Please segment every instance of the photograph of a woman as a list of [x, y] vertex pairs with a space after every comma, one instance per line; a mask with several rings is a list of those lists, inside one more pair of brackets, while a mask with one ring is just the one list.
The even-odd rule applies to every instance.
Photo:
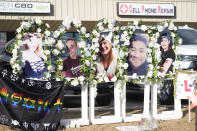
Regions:
[[113, 50], [111, 40], [112, 42], [112, 32], [110, 32], [110, 33], [102, 35], [102, 33], [99, 39], [99, 49], [98, 58], [96, 62], [96, 66], [97, 74], [98, 74], [106, 72], [108, 74], [114, 74], [116, 73], [117, 59], [117, 55], [115, 50]]
[[22, 54], [23, 67], [24, 73], [26, 76], [26, 78], [38, 79], [42, 79], [44, 74], [46, 71], [46, 64], [44, 62], [43, 56], [42, 41], [42, 35], [39, 33], [27, 33], [24, 39], [24, 45], [23, 49]]
[[129, 75], [133, 75], [135, 73], [138, 75], [146, 75], [148, 71], [148, 62], [146, 61], [147, 51], [147, 47], [148, 43], [146, 38], [143, 36], [139, 34], [134, 34], [130, 40], [129, 51], [128, 57], [127, 59], [128, 65], [129, 65], [127, 70], [128, 74]]
[[175, 62], [175, 57], [176, 57], [174, 52], [172, 48], [172, 43], [170, 35], [166, 32], [163, 32], [161, 35], [161, 48], [160, 46], [161, 54], [161, 60], [160, 64], [161, 66], [160, 70], [162, 74], [163, 73], [165, 74], [171, 72], [169, 71], [173, 72], [173, 66], [172, 64], [174, 60]]

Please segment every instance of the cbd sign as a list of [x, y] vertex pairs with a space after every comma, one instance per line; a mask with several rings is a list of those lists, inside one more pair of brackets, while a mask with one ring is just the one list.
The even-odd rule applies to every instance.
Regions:
[[16, 3], [15, 6], [17, 8], [33, 8], [33, 4], [20, 3]]

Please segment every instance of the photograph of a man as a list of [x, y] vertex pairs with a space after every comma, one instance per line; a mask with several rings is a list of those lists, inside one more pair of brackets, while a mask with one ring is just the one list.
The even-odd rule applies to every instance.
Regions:
[[80, 59], [81, 57], [77, 55], [78, 48], [77, 41], [76, 43], [75, 39], [71, 38], [68, 38], [66, 41], [66, 45], [67, 51], [69, 55], [64, 61], [63, 63], [63, 67], [64, 75], [65, 77], [69, 77], [73, 78], [78, 77], [81, 75], [80, 68], [81, 67], [80, 63]]
[[134, 34], [132, 38], [130, 39], [130, 43], [128, 51], [129, 51], [128, 58], [127, 57], [128, 64], [129, 66], [127, 70], [128, 74], [129, 75], [133, 75], [135, 73], [138, 75], [146, 75], [148, 71], [148, 62], [146, 61], [147, 53], [147, 47], [148, 43], [146, 38], [144, 38], [146, 37], [139, 34]]

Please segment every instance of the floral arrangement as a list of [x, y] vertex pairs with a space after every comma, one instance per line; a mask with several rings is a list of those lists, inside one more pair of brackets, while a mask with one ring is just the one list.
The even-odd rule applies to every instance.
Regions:
[[[122, 48], [124, 52], [128, 52], [128, 47], [130, 43], [129, 41], [133, 34], [136, 29], [140, 29], [145, 32], [145, 33], [148, 37], [149, 40], [148, 40], [147, 53], [148, 71], [147, 75], [142, 75], [138, 76], [135, 72], [131, 77], [126, 77], [128, 81], [133, 81], [134, 83], [138, 82], [142, 82], [146, 80], [152, 81], [153, 79], [152, 78], [154, 70], [156, 70], [153, 63], [153, 59], [156, 59], [153, 56], [153, 50], [158, 50], [160, 46], [160, 45], [155, 42], [157, 42], [157, 38], [156, 37], [152, 35], [152, 27], [144, 25], [143, 26], [140, 20], [138, 22], [137, 20], [132, 23], [134, 24], [129, 23], [128, 25], [121, 28], [122, 31], [123, 29], [123, 33], [121, 35], [121, 41], [125, 43], [122, 44]], [[126, 54], [123, 58], [122, 56], [122, 62], [126, 63], [126, 59], [127, 55]], [[160, 52], [157, 52], [158, 58], [159, 60], [160, 58]], [[124, 74], [126, 75], [127, 73], [125, 72]], [[121, 52], [120, 55], [121, 57]]]
[[[116, 75], [108, 74], [105, 72], [96, 76], [96, 65], [95, 61], [96, 61], [98, 57], [97, 53], [99, 52], [99, 43], [98, 43], [100, 35], [101, 32], [106, 31], [112, 33], [113, 37], [113, 41], [112, 46], [114, 51], [118, 56], [119, 46], [120, 48], [119, 41], [119, 35], [118, 35], [120, 30], [119, 26], [116, 26], [116, 21], [112, 19], [101, 19], [96, 26], [92, 31], [90, 34], [90, 38], [89, 38], [91, 42], [90, 50], [91, 54], [88, 60], [91, 64], [90, 71], [90, 75], [88, 79], [88, 80], [91, 84], [95, 84], [104, 82], [108, 82], [112, 81], [113, 82], [117, 81], [117, 80], [122, 78], [121, 73], [119, 73], [123, 70], [121, 65], [118, 69], [117, 67], [117, 71]], [[118, 58], [118, 62], [122, 62], [119, 60], [119, 56]]]
[[86, 48], [86, 39], [89, 35], [90, 34], [86, 33], [86, 28], [82, 26], [82, 24], [80, 20], [76, 19], [72, 19], [72, 18], [68, 16], [62, 23], [57, 30], [53, 32], [53, 35], [56, 40], [55, 43], [55, 47], [52, 52], [55, 57], [55, 69], [54, 69], [56, 74], [55, 75], [56, 81], [59, 81], [64, 79], [64, 75], [63, 77], [60, 72], [63, 68], [63, 61], [60, 56], [61, 52], [62, 54], [62, 48], [63, 50], [64, 46], [62, 39], [62, 35], [66, 33], [72, 27], [76, 29], [79, 32], [80, 40], [81, 41], [78, 45], [81, 51], [81, 56], [80, 63], [82, 63], [82, 65], [81, 70], [80, 68], [82, 74], [86, 74], [83, 76], [83, 75], [77, 78], [65, 78], [66, 80], [66, 84], [70, 84], [74, 86], [76, 86], [83, 83], [85, 79], [85, 77], [88, 77], [88, 69], [87, 71], [89, 65], [84, 63], [84, 59], [85, 61], [87, 57], [88, 48]]
[[[175, 53], [176, 54], [177, 50], [176, 52], [177, 46], [182, 43], [182, 39], [178, 36], [177, 32], [177, 28], [174, 24], [173, 21], [164, 21], [162, 22], [157, 24], [157, 26], [154, 26], [151, 28], [152, 30], [151, 36], [155, 37], [157, 40], [159, 37], [161, 32], [165, 30], [169, 30], [170, 32], [170, 34], [172, 38], [173, 45], [172, 47]], [[160, 49], [158, 48], [154, 48], [156, 49], [152, 49], [152, 56], [154, 57], [153, 61], [153, 65], [155, 68], [155, 70], [154, 70], [152, 79], [154, 79], [154, 82], [160, 81], [165, 78], [173, 78], [175, 74], [172, 72], [165, 74], [163, 74], [159, 71], [160, 67], [159, 63], [161, 59], [161, 57], [160, 59], [157, 53], [161, 54]], [[179, 61], [176, 55], [176, 58], [175, 62], [173, 62], [174, 73], [177, 69], [178, 69], [180, 65], [179, 66]]]
[[22, 72], [21, 67], [23, 62], [22, 62], [20, 54], [20, 47], [24, 44], [22, 40], [26, 34], [30, 32], [34, 32], [41, 33], [44, 37], [43, 36], [44, 42], [44, 57], [43, 55], [44, 63], [48, 64], [47, 65], [47, 71], [44, 76], [45, 79], [50, 79], [51, 77], [51, 66], [50, 51], [49, 51], [53, 42], [54, 42], [50, 36], [51, 34], [50, 28], [49, 24], [46, 23], [46, 25], [40, 18], [36, 18], [34, 19], [30, 19], [27, 21], [22, 21], [19, 28], [17, 28], [16, 32], [17, 32], [14, 45], [15, 46], [11, 47], [12, 54], [12, 58], [10, 60], [11, 67], [13, 68], [13, 73], [16, 74], [21, 74]]

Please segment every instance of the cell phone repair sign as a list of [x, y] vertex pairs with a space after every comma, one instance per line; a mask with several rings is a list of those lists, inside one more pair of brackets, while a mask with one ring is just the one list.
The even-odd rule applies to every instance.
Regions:
[[149, 4], [145, 3], [147, 4], [139, 3], [133, 3], [119, 2], [118, 5], [118, 15], [121, 16], [175, 16], [175, 9], [173, 4]]

